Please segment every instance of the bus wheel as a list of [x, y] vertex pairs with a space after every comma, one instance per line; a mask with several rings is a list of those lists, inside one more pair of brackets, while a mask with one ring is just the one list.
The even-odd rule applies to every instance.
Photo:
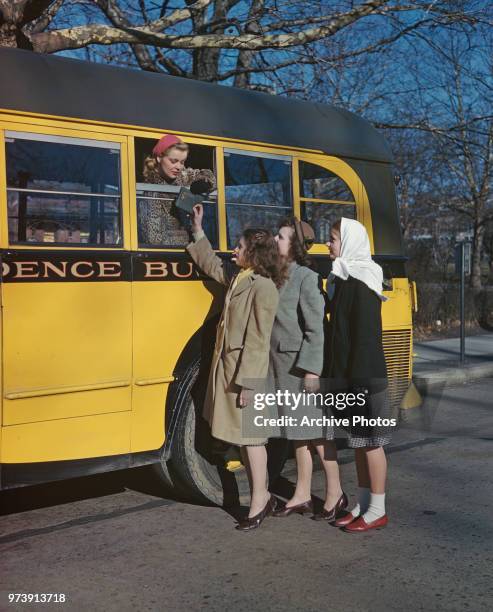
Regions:
[[[200, 364], [195, 363], [184, 378], [188, 387], [180, 394], [183, 399], [182, 404], [174, 407], [180, 411], [172, 447], [170, 471], [177, 474], [182, 484], [187, 488], [194, 499], [203, 503], [211, 503], [223, 506], [249, 505], [249, 489], [246, 471], [240, 460], [238, 448], [224, 444], [212, 438], [208, 425], [201, 415], [201, 411], [194, 401], [193, 397], [205, 397], [204, 389], [197, 391], [196, 383]], [[288, 449], [286, 441], [273, 440], [268, 445], [269, 465], [269, 481], [273, 484], [280, 474], [287, 457]]]
[[153, 472], [160, 486], [174, 497], [183, 498], [185, 499], [189, 497], [189, 491], [183, 484], [173, 469], [170, 461], [161, 460], [159, 463], [152, 464]]

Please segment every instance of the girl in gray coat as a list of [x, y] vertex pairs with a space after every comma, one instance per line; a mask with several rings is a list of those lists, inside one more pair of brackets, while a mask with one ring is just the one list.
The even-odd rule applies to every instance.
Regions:
[[[311, 225], [289, 216], [282, 222], [276, 237], [279, 253], [287, 268], [288, 278], [280, 290], [278, 308], [272, 331], [269, 361], [269, 381], [275, 390], [300, 395], [304, 391], [315, 393], [320, 389], [319, 378], [322, 372], [324, 355], [324, 333], [325, 301], [318, 274], [307, 267], [308, 261], [307, 250], [313, 244], [315, 236]], [[293, 496], [282, 509], [275, 512], [275, 516], [286, 517], [293, 513], [314, 512], [311, 498], [312, 450], [316, 451], [324, 468], [326, 480], [326, 493], [324, 507], [314, 518], [333, 521], [338, 513], [347, 506], [347, 499], [341, 488], [333, 428], [321, 425], [302, 425], [303, 416], [320, 421], [323, 416], [321, 406], [301, 402], [296, 410], [282, 402], [278, 406], [278, 417], [283, 417], [282, 423], [274, 435], [286, 438], [294, 442], [298, 473], [296, 488]], [[297, 420], [289, 424], [289, 416]]]

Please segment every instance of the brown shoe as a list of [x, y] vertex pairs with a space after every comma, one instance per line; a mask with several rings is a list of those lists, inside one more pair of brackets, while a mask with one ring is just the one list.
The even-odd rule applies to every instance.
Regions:
[[313, 504], [312, 500], [309, 500], [293, 506], [287, 506], [275, 511], [273, 514], [274, 517], [286, 517], [294, 513], [299, 514], [303, 514], [306, 512], [313, 512]]
[[263, 521], [266, 517], [272, 514], [276, 507], [276, 498], [272, 495], [263, 510], [255, 516], [241, 520], [235, 528], [240, 531], [247, 531], [252, 530], [258, 528]]
[[348, 507], [348, 499], [344, 491], [334, 506], [329, 510], [324, 509], [320, 512], [313, 515], [313, 520], [325, 520], [329, 522], [333, 522], [340, 514], [344, 510]]
[[354, 516], [351, 512], [347, 512], [342, 516], [334, 521], [334, 525], [337, 527], [344, 527], [348, 525], [360, 517], [358, 516]]

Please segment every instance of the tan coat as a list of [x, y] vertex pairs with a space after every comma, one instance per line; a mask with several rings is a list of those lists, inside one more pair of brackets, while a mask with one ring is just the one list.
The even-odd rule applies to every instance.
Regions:
[[231, 276], [221, 260], [214, 252], [207, 238], [203, 237], [196, 242], [188, 245], [187, 249], [194, 261], [203, 272], [218, 282], [230, 287], [227, 293], [221, 318], [217, 328], [216, 341], [204, 408], [204, 416], [211, 426], [212, 435], [216, 438], [237, 445], [260, 444], [263, 440], [259, 438], [247, 438], [243, 436], [241, 423], [242, 410], [239, 406], [238, 397], [242, 386], [252, 388], [251, 380], [266, 380], [269, 360], [270, 337], [279, 299], [278, 292], [272, 280], [253, 273], [240, 280], [236, 286], [231, 290]]

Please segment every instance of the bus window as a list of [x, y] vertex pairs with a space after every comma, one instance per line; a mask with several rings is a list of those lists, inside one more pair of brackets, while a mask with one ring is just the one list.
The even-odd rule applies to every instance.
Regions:
[[228, 248], [233, 248], [242, 232], [245, 228], [253, 226], [264, 227], [276, 233], [280, 221], [283, 217], [292, 213], [291, 164], [291, 158], [287, 156], [275, 155], [263, 155], [258, 153], [236, 152], [225, 150], [224, 158], [225, 172], [225, 194], [227, 217], [227, 236]]
[[138, 234], [139, 248], [182, 248], [190, 242], [189, 230], [190, 222], [186, 215], [174, 206], [174, 202], [182, 186], [193, 188], [193, 183], [199, 181], [208, 187], [209, 192], [203, 202], [204, 208], [204, 229], [213, 247], [218, 248], [217, 193], [214, 165], [215, 151], [213, 147], [204, 145], [188, 144], [189, 148], [184, 169], [175, 180], [166, 177], [161, 170], [157, 161], [151, 153], [157, 139], [135, 138], [135, 161], [136, 165]]
[[120, 144], [86, 139], [5, 131], [6, 150], [9, 244], [47, 244], [77, 246], [122, 246], [121, 215]]
[[301, 218], [311, 224], [315, 232], [315, 243], [325, 243], [329, 240], [330, 226], [334, 221], [343, 216], [347, 218], [356, 218], [356, 210], [355, 199], [347, 184], [336, 174], [326, 168], [311, 163], [300, 161], [299, 167], [300, 185]]

